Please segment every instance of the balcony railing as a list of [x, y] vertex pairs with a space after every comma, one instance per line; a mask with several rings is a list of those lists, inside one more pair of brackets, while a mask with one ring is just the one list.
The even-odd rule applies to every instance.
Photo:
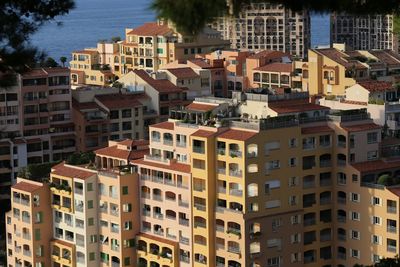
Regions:
[[390, 213], [395, 213], [393, 214], [397, 213], [397, 207], [395, 206], [388, 206], [387, 208], [387, 212]]
[[242, 151], [236, 150], [230, 150], [230, 156], [234, 158], [236, 157], [241, 158], [242, 156]]
[[194, 205], [196, 209], [202, 211], [206, 211], [206, 206], [202, 204], [195, 203]]
[[394, 233], [398, 232], [397, 231], [397, 227], [395, 226], [389, 226], [391, 225], [387, 226], [387, 232]]
[[240, 170], [230, 170], [229, 173], [230, 176], [237, 177], [242, 177], [242, 171]]
[[179, 224], [185, 226], [189, 226], [189, 220], [187, 219], [179, 218]]
[[240, 198], [243, 194], [243, 190], [235, 189], [230, 189], [229, 191], [230, 195], [239, 196]]

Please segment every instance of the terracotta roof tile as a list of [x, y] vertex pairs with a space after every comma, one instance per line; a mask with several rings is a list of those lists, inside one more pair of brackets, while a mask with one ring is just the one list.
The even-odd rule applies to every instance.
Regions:
[[116, 109], [131, 107], [137, 107], [142, 106], [142, 103], [138, 100], [140, 99], [148, 97], [143, 93], [144, 94], [117, 94], [99, 95], [95, 96], [95, 98], [108, 108], [113, 109], [118, 108]]
[[126, 140], [119, 143], [120, 145], [133, 147], [136, 146], [146, 146], [146, 148], [144, 149], [137, 149], [129, 150], [118, 147], [118, 145], [111, 146], [99, 149], [95, 151], [95, 154], [98, 155], [110, 157], [128, 161], [137, 159], [142, 158], [147, 154], [149, 153], [148, 145], [148, 141], [141, 140], [137, 142], [137, 141], [130, 140]]
[[381, 129], [381, 126], [374, 123], [364, 123], [366, 124], [352, 125], [346, 126], [342, 126], [343, 129], [349, 132], [358, 132], [363, 131], [374, 130]]
[[191, 172], [191, 166], [188, 164], [179, 163], [174, 161], [170, 161], [172, 162], [169, 165], [155, 162], [151, 161], [145, 160], [142, 158], [140, 159], [132, 160], [131, 163], [139, 165], [152, 167], [162, 169], [167, 169], [173, 171], [190, 174]]
[[266, 50], [259, 52], [253, 55], [248, 57], [250, 59], [270, 58], [277, 58], [286, 56], [289, 55], [285, 53], [280, 51], [269, 50]]
[[313, 134], [320, 133], [331, 132], [335, 131], [331, 128], [327, 126], [316, 126], [312, 127], [306, 127], [301, 129], [302, 134]]
[[95, 172], [82, 168], [65, 164], [64, 162], [61, 163], [52, 167], [52, 174], [73, 178], [84, 179], [91, 177], [96, 174]]
[[369, 161], [358, 163], [352, 164], [352, 166], [356, 169], [361, 172], [366, 172], [379, 171], [388, 169], [399, 168], [400, 166], [400, 160], [392, 161], [374, 160], [376, 161]]
[[369, 104], [366, 102], [356, 101], [344, 100], [339, 101], [342, 103], [348, 104], [361, 105], [366, 106]]
[[39, 185], [26, 182], [20, 182], [12, 186], [12, 189], [16, 189], [17, 190], [26, 192], [31, 193], [41, 188], [42, 188], [43, 185]]
[[342, 65], [347, 69], [353, 68], [354, 67], [358, 69], [366, 69], [367, 67], [360, 63], [358, 60], [350, 59], [348, 55], [344, 52], [342, 52], [334, 48], [327, 48], [323, 49], [317, 49], [316, 52], [321, 54]]
[[205, 69], [213, 67], [205, 61], [206, 60], [199, 58], [195, 58], [197, 59], [189, 59], [188, 61], [198, 66], [199, 67]]
[[218, 138], [230, 139], [232, 140], [245, 141], [247, 140], [258, 134], [255, 132], [246, 131], [230, 129], [217, 136], [219, 137]]
[[360, 80], [359, 85], [363, 87], [370, 92], [381, 92], [390, 91], [394, 90], [393, 84], [389, 82], [381, 81], [370, 80], [368, 81], [361, 81]]
[[253, 70], [261, 71], [272, 72], [282, 72], [291, 73], [292, 71], [292, 64], [288, 63], [272, 63], [264, 66], [259, 67]]
[[151, 36], [164, 35], [174, 31], [165, 24], [163, 25], [159, 25], [158, 23], [154, 22], [148, 22], [150, 23], [145, 23], [142, 25], [134, 29], [127, 33], [129, 35], [134, 35]]
[[187, 110], [200, 111], [205, 112], [214, 110], [217, 106], [208, 104], [205, 104], [195, 103], [194, 102], [185, 107]]
[[387, 189], [392, 192], [394, 194], [398, 196], [400, 196], [400, 187], [394, 187], [396, 188], [392, 187]]
[[168, 122], [163, 122], [151, 125], [150, 127], [157, 128], [161, 129], [174, 130], [174, 123], [172, 122], [170, 122], [166, 121]]
[[216, 134], [217, 134], [217, 132], [204, 130], [199, 130], [195, 132], [191, 135], [194, 137], [198, 137], [207, 138]]
[[179, 79], [182, 79], [195, 78], [200, 76], [192, 69], [188, 67], [186, 68], [179, 68], [167, 69], [167, 71], [171, 73], [173, 75]]
[[149, 76], [149, 75], [146, 71], [142, 70], [134, 70], [132, 71], [152, 87], [156, 90], [161, 93], [171, 93], [182, 92], [183, 90], [184, 89], [178, 87], [168, 80], [166, 79], [155, 79]]

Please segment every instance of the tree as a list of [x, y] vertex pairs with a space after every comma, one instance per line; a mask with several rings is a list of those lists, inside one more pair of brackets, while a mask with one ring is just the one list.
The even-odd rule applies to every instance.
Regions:
[[66, 162], [67, 164], [76, 165], [80, 165], [87, 164], [95, 161], [95, 154], [92, 152], [82, 152], [80, 153], [75, 153], [70, 156], [67, 160]]
[[47, 22], [53, 20], [58, 16], [67, 14], [74, 6], [74, 0], [54, 0], [50, 1], [46, 0], [2, 0], [0, 4], [0, 73], [4, 73], [0, 77], [0, 86], [8, 86], [12, 85], [9, 78], [17, 73], [22, 73], [28, 70], [28, 66], [34, 66], [36, 62], [41, 62], [44, 58], [44, 54], [30, 44], [30, 37], [41, 27]]
[[[189, 1], [185, 0], [153, 0], [151, 7], [156, 13], [160, 17], [168, 19], [175, 23], [178, 29], [184, 33], [194, 35], [200, 32], [208, 22], [212, 22], [215, 17], [223, 15], [237, 15], [238, 13], [245, 4], [261, 2], [266, 2], [263, 0], [193, 0]], [[326, 0], [322, 1], [312, 0], [269, 0], [268, 2], [276, 4], [282, 4], [286, 7], [296, 11], [307, 9], [311, 11], [322, 12], [344, 12], [356, 14], [383, 14], [400, 13], [400, 4], [398, 0], [388, 0], [384, 1], [368, 0]]]
[[63, 67], [65, 67], [65, 63], [67, 62], [67, 58], [63, 56], [61, 57], [60, 58], [60, 62], [61, 62]]
[[59, 64], [51, 57], [47, 57], [45, 60], [39, 63], [39, 66], [42, 67], [50, 68], [59, 67]]
[[52, 167], [58, 163], [59, 162], [51, 162], [53, 163], [33, 164], [29, 165], [26, 167], [22, 168], [18, 174], [18, 178], [19, 177], [42, 182], [48, 179], [50, 175], [51, 169]]
[[372, 265], [364, 265], [356, 264], [352, 267], [400, 267], [400, 259], [398, 255], [397, 255], [393, 258], [386, 258], [380, 259], [380, 261], [379, 262]]
[[121, 37], [117, 36], [113, 37], [112, 36], [111, 40], [113, 43], [117, 43], [117, 42], [121, 41]]

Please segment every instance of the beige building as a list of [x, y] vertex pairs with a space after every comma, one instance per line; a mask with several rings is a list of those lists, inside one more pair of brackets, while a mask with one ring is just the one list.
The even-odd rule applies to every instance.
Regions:
[[372, 79], [386, 81], [394, 83], [398, 82], [399, 78], [400, 64], [400, 59], [399, 55], [389, 50], [346, 50], [346, 46], [342, 44], [335, 44], [333, 48], [315, 49], [310, 50], [308, 54], [308, 61], [295, 61], [294, 72], [292, 79], [294, 88], [302, 88], [303, 91], [309, 91], [311, 95], [344, 95], [346, 89], [354, 85], [358, 82]]
[[286, 52], [294, 56], [303, 58], [307, 56], [307, 52], [311, 45], [310, 30], [311, 30], [310, 21], [310, 16], [308, 11], [295, 12], [285, 8], [281, 5], [277, 4], [266, 3], [254, 3], [244, 6], [237, 17], [228, 17], [216, 18], [214, 22], [209, 25], [221, 33], [224, 39], [229, 40], [233, 49], [265, 50], [266, 49]]

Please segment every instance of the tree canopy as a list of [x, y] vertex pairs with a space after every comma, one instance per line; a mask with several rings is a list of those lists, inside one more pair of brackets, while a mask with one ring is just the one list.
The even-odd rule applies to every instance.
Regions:
[[[74, 0], [1, 0], [0, 5], [0, 72], [4, 74], [18, 73], [22, 73], [30, 66], [35, 65], [36, 62], [42, 62], [44, 58], [44, 53], [40, 51], [35, 47], [30, 44], [30, 37], [42, 26], [47, 22], [53, 20], [58, 16], [67, 14], [74, 6]], [[7, 86], [10, 78], [7, 74], [0, 77], [0, 86]]]
[[[238, 13], [244, 5], [252, 3], [265, 2], [261, 0], [193, 0], [189, 1], [185, 0], [153, 0], [151, 7], [156, 13], [160, 17], [168, 19], [175, 23], [178, 29], [188, 34], [195, 34], [201, 31], [207, 23], [212, 22], [215, 17], [230, 14], [234, 15]], [[399, 13], [400, 9], [400, 2], [397, 0], [387, 0], [383, 1], [369, 0], [287, 0], [269, 0], [268, 2], [276, 4], [282, 4], [286, 7], [296, 11], [306, 9], [311, 11], [324, 13], [331, 12], [345, 12], [359, 15], [368, 14], [386, 14]]]

